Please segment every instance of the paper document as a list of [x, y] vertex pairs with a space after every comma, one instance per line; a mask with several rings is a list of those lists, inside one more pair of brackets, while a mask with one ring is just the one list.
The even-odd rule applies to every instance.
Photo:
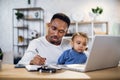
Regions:
[[38, 67], [39, 68], [43, 67], [39, 65], [26, 65], [25, 68], [29, 71], [38, 71]]

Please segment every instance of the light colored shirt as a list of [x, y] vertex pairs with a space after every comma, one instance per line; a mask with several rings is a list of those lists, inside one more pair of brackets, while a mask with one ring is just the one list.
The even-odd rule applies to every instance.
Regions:
[[[61, 44], [57, 46], [52, 44], [46, 40], [45, 36], [41, 37], [37, 39], [32, 40], [29, 45], [24, 55], [20, 61], [19, 60], [18, 64], [29, 64], [32, 59], [33, 59], [35, 55], [37, 55], [38, 52], [38, 56], [39, 55], [42, 57], [46, 58], [46, 64], [57, 64], [57, 60], [63, 51], [67, 50], [67, 49], [71, 48], [70, 43], [69, 45], [69, 40], [65, 39], [62, 40]], [[37, 53], [36, 50], [35, 49], [39, 50], [38, 51]]]

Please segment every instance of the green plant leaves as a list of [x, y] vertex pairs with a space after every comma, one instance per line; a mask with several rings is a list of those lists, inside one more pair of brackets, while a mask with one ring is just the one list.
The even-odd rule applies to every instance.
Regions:
[[96, 8], [92, 8], [92, 12], [96, 14], [102, 14], [103, 13], [103, 9], [102, 8], [97, 6]]
[[23, 19], [24, 18], [24, 14], [19, 12], [18, 10], [17, 13], [15, 13], [17, 20]]

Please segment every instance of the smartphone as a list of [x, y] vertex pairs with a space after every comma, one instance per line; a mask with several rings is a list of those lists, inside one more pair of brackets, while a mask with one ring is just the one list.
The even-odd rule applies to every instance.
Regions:
[[17, 64], [13, 67], [18, 68], [25, 68], [25, 64]]
[[48, 68], [46, 67], [42, 68], [43, 67], [39, 68], [39, 72], [43, 72], [54, 73], [56, 72], [56, 69], [54, 68]]

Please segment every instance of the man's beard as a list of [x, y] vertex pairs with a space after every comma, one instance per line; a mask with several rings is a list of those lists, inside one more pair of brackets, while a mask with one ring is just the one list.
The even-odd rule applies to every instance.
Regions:
[[[51, 36], [50, 39], [51, 37], [50, 43], [57, 45], [60, 45], [61, 44], [61, 40], [56, 36]], [[56, 38], [57, 40], [58, 41], [54, 41], [53, 38]]]

